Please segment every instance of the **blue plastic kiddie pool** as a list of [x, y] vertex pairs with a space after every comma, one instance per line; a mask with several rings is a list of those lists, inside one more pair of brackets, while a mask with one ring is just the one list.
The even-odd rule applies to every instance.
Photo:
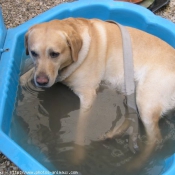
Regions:
[[[118, 22], [124, 25], [131, 26], [140, 29], [157, 36], [165, 41], [174, 47], [175, 47], [175, 24], [167, 20], [157, 16], [148, 10], [140, 6], [128, 3], [122, 2], [116, 2], [112, 0], [102, 0], [104, 1], [97, 0], [95, 1], [91, 0], [87, 1], [83, 0], [80, 0], [75, 2], [62, 4], [51, 9], [40, 15], [17, 27], [13, 28], [7, 30], [3, 22], [3, 18], [0, 10], [0, 151], [5, 155], [13, 162], [22, 170], [26, 172], [38, 172], [38, 174], [43, 174], [42, 171], [48, 172], [48, 170], [15, 142], [10, 138], [10, 130], [12, 118], [12, 114], [14, 110], [15, 102], [17, 94], [17, 88], [19, 83], [20, 69], [21, 63], [23, 58], [24, 48], [24, 35], [28, 29], [30, 27], [35, 24], [40, 23], [54, 19], [62, 19], [70, 17], [98, 18], [104, 20], [113, 20]], [[173, 155], [165, 161], [165, 168], [164, 175], [175, 175], [175, 155]]]

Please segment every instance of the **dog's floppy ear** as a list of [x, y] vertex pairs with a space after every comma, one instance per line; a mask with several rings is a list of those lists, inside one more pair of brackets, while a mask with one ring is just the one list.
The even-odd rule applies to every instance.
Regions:
[[70, 30], [72, 31], [65, 32], [67, 33], [66, 36], [68, 44], [69, 45], [71, 50], [71, 54], [73, 61], [77, 61], [78, 59], [78, 55], [80, 50], [82, 46], [82, 44], [83, 42], [81, 37], [78, 32], [77, 32], [73, 30], [74, 31]]
[[25, 45], [26, 51], [26, 55], [29, 55], [28, 46], [28, 39], [29, 35], [33, 29], [37, 26], [37, 24], [29, 28], [28, 32], [25, 34]]
[[29, 55], [28, 46], [28, 40], [29, 30], [25, 35], [25, 43], [26, 55]]

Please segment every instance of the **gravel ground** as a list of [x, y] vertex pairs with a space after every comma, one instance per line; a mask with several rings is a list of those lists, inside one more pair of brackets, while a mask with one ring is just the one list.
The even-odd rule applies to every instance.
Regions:
[[[10, 28], [15, 27], [19, 25], [41, 13], [61, 3], [67, 2], [71, 2], [73, 0], [0, 0], [0, 6], [2, 7], [4, 19], [6, 24], [7, 28]], [[168, 19], [175, 23], [175, 0], [171, 0], [168, 6], [165, 7], [157, 12], [156, 14]], [[1, 153], [0, 154], [0, 174], [10, 174], [10, 171], [21, 171], [11, 162]]]

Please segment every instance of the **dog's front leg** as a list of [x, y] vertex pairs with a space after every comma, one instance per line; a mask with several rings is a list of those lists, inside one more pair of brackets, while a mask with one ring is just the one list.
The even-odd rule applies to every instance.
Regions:
[[75, 93], [79, 94], [78, 95], [80, 99], [80, 109], [77, 125], [77, 129], [75, 143], [80, 145], [84, 145], [84, 134], [85, 134], [88, 122], [88, 118], [90, 114], [91, 108], [93, 104], [94, 100], [96, 96], [96, 90], [92, 89], [82, 89]]
[[91, 107], [92, 107], [94, 100], [96, 96], [96, 90], [92, 89], [82, 89], [77, 92], [76, 90], [76, 92], [78, 95], [80, 99], [80, 110], [77, 123], [77, 126], [75, 140], [74, 156], [74, 163], [79, 164], [81, 161], [85, 156], [85, 152], [83, 144], [84, 146], [85, 144], [85, 136], [86, 130], [88, 126], [88, 119], [90, 116]]

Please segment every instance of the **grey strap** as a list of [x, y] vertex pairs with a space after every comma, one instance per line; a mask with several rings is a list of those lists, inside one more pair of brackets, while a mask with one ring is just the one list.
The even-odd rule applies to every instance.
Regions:
[[[129, 138], [129, 147], [134, 154], [136, 150], [138, 150], [137, 140], [138, 136], [138, 129], [139, 131], [138, 125], [138, 121], [139, 113], [137, 109], [136, 100], [135, 88], [134, 73], [134, 68], [133, 59], [132, 46], [131, 39], [128, 31], [127, 28], [113, 21], [107, 21], [118, 25], [120, 29], [122, 36], [123, 47], [124, 67], [124, 82], [126, 97], [126, 106], [131, 108], [126, 108], [128, 111], [128, 117], [132, 122], [131, 129], [133, 130]], [[136, 111], [134, 112], [133, 113], [133, 108]]]
[[119, 24], [118, 25], [121, 31], [123, 42], [123, 49], [124, 65], [124, 69], [125, 85], [125, 89], [126, 95], [130, 95], [134, 93], [135, 91], [134, 73], [133, 56], [132, 51], [132, 47], [131, 40], [128, 30], [126, 29], [127, 28]]
[[122, 36], [123, 48], [124, 66], [124, 82], [125, 92], [127, 96], [127, 105], [136, 110], [137, 110], [136, 102], [135, 91], [134, 71], [133, 59], [132, 46], [130, 35], [126, 27], [123, 26], [119, 24], [114, 21], [107, 21], [115, 24], [119, 26]]

